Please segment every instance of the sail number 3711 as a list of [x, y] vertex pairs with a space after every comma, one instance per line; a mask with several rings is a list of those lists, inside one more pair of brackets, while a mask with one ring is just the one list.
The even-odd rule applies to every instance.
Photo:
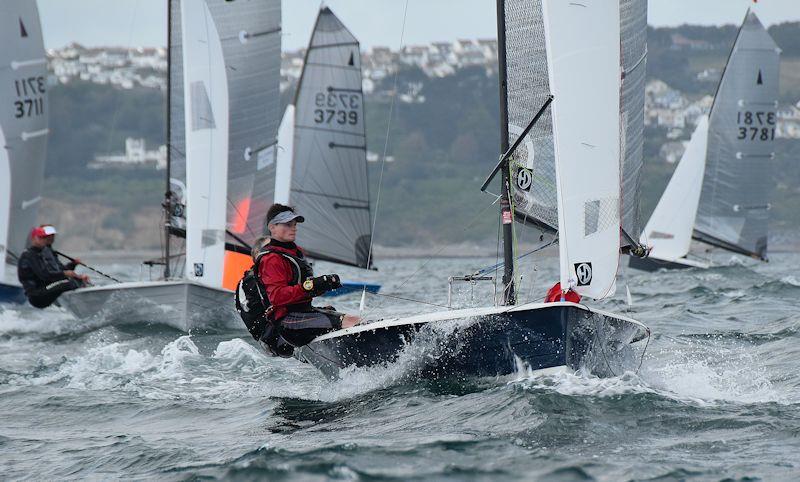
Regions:
[[30, 77], [14, 80], [15, 87], [18, 99], [14, 103], [14, 114], [15, 118], [38, 116], [44, 114], [44, 95], [46, 91], [45, 86], [45, 76], [38, 76], [36, 77]]
[[767, 141], [774, 140], [775, 136], [776, 115], [775, 112], [749, 111], [739, 111], [737, 116], [738, 130], [738, 134], [737, 138], [741, 140], [754, 140]]
[[315, 106], [318, 108], [314, 110], [314, 122], [318, 124], [323, 124], [356, 125], [359, 119], [359, 113], [361, 105], [361, 94], [334, 92], [318, 92], [315, 97]]

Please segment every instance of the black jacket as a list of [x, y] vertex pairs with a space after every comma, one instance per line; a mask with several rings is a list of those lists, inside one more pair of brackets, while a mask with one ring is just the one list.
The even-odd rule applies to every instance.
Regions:
[[32, 247], [25, 250], [19, 258], [18, 265], [18, 278], [28, 296], [36, 294], [52, 283], [66, 279], [65, 270], [72, 270], [76, 267], [75, 263], [71, 262], [66, 265], [62, 264], [49, 246], [42, 248]]

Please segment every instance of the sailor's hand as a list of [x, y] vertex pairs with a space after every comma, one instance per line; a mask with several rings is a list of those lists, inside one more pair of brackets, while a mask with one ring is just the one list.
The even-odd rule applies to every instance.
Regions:
[[318, 296], [329, 291], [341, 287], [341, 283], [338, 275], [334, 274], [329, 275], [325, 275], [307, 279], [302, 286], [305, 291], [310, 293], [314, 296]]
[[79, 277], [75, 271], [71, 270], [66, 270], [62, 273], [66, 276], [70, 278], [79, 278]]

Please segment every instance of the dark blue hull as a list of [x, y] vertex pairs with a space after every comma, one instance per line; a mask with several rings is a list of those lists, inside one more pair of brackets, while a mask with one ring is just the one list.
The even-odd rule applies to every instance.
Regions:
[[0, 303], [9, 303], [22, 304], [26, 302], [27, 300], [24, 294], [22, 287], [8, 284], [0, 283]]
[[334, 297], [352, 293], [361, 293], [365, 288], [368, 293], [377, 293], [380, 289], [382, 285], [362, 282], [349, 282], [343, 281], [341, 287], [335, 290], [330, 291], [321, 296], [326, 297]]
[[517, 311], [450, 320], [380, 326], [371, 330], [331, 337], [322, 337], [296, 351], [296, 357], [315, 366], [329, 377], [336, 377], [341, 369], [349, 367], [370, 367], [400, 362], [409, 363], [409, 368], [424, 377], [480, 377], [506, 375], [523, 370], [539, 370], [560, 367], [576, 370], [583, 367], [602, 375], [624, 370], [630, 343], [646, 336], [646, 328], [639, 324], [601, 314], [568, 303]]
[[681, 270], [690, 269], [695, 267], [687, 264], [672, 262], [648, 257], [646, 258], [641, 258], [633, 256], [629, 256], [629, 268], [650, 272], [654, 272], [661, 269], [672, 270]]

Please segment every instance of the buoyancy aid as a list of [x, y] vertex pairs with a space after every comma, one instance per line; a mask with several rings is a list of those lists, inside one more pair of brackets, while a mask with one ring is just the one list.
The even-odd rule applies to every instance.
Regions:
[[[260, 340], [267, 329], [268, 325], [276, 322], [270, 316], [273, 310], [272, 304], [269, 299], [266, 288], [259, 277], [259, 269], [261, 261], [267, 254], [274, 253], [283, 257], [288, 261], [292, 271], [292, 279], [289, 285], [296, 285], [313, 276], [313, 270], [310, 264], [303, 258], [295, 256], [282, 250], [274, 250], [267, 246], [257, 255], [253, 266], [247, 271], [239, 282], [235, 294], [236, 308], [251, 335], [255, 340]], [[307, 311], [311, 309], [310, 301], [286, 306], [292, 311]]]

